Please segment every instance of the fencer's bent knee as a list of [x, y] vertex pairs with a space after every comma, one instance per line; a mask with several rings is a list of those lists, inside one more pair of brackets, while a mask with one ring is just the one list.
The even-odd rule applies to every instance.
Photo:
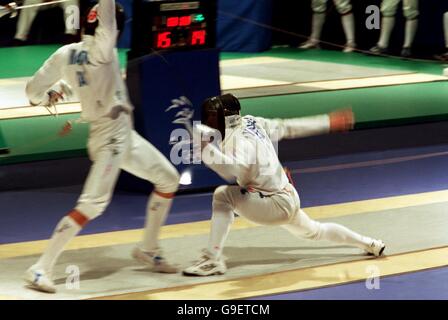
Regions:
[[394, 1], [383, 0], [381, 6], [381, 12], [384, 17], [394, 17], [397, 11], [398, 5], [398, 3]]
[[84, 216], [88, 218], [89, 220], [93, 220], [102, 215], [110, 202], [110, 200], [106, 200], [108, 201], [94, 201], [84, 202], [78, 203], [78, 204], [75, 209], [77, 211], [82, 212]]
[[414, 20], [418, 18], [419, 16], [419, 11], [412, 8], [407, 9], [405, 8], [403, 13], [406, 19], [409, 20]]
[[213, 195], [213, 199], [220, 200], [225, 200], [225, 199], [227, 196], [227, 192], [228, 186], [220, 186], [216, 188]]
[[317, 14], [321, 14], [326, 12], [327, 8], [327, 1], [329, 0], [312, 0], [312, 4], [311, 4], [313, 12]]
[[230, 204], [230, 199], [228, 196], [228, 186], [219, 186], [219, 187], [215, 189], [213, 196], [213, 207], [224, 203], [226, 204]]
[[154, 181], [155, 189], [158, 191], [162, 193], [176, 193], [178, 189], [179, 186], [180, 176], [178, 172], [174, 166], [170, 165], [171, 166], [165, 166], [161, 171], [159, 174], [161, 175], [159, 181], [155, 182]]
[[352, 6], [350, 0], [336, 0], [334, 1], [338, 12], [342, 15], [345, 15], [351, 12], [352, 12]]

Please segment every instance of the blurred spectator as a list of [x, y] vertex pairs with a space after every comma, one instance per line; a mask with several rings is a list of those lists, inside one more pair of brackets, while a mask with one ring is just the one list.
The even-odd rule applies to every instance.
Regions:
[[[17, 25], [17, 29], [14, 40], [14, 44], [18, 45], [25, 44], [28, 38], [29, 33], [34, 20], [39, 10], [52, 7], [57, 5], [61, 6], [64, 12], [64, 23], [69, 17], [70, 12], [67, 9], [67, 8], [74, 5], [79, 7], [79, 0], [70, 0], [65, 2], [64, 2], [53, 5], [23, 9], [20, 13]], [[65, 32], [66, 37], [64, 42], [68, 43], [75, 41], [78, 30], [70, 28], [66, 25]], [[39, 4], [45, 2], [52, 2], [49, 0], [25, 0], [23, 5], [30, 5]]]
[[[324, 23], [325, 23], [326, 17], [327, 4], [328, 0], [312, 0], [312, 9], [314, 13], [312, 21], [312, 32], [309, 40], [302, 44], [299, 48], [304, 49], [320, 48], [319, 44]], [[346, 44], [343, 52], [353, 52], [356, 47], [355, 38], [355, 22], [352, 10], [351, 0], [333, 0], [338, 11], [341, 15], [342, 22], [346, 38]]]
[[369, 51], [374, 54], [382, 54], [387, 53], [391, 35], [395, 25], [395, 16], [399, 5], [401, 1], [403, 2], [403, 13], [406, 19], [405, 38], [401, 55], [404, 57], [410, 57], [412, 53], [411, 49], [414, 41], [418, 26], [419, 8], [419, 0], [383, 0], [381, 5], [381, 9], [383, 17], [382, 20], [381, 35], [378, 44]]

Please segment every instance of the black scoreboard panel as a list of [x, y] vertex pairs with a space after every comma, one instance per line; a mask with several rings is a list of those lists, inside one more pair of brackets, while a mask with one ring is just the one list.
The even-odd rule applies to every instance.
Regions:
[[199, 0], [195, 1], [187, 0], [134, 0], [133, 5], [133, 30], [131, 48], [132, 56], [138, 56], [147, 54], [155, 50], [189, 50], [209, 48], [215, 47], [216, 39], [216, 0]]

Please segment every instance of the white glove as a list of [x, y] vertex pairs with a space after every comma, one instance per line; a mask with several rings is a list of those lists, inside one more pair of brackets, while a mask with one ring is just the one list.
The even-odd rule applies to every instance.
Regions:
[[54, 106], [61, 101], [63, 101], [69, 99], [73, 94], [71, 87], [64, 81], [60, 80], [55, 87], [55, 89], [50, 89], [47, 93], [47, 95], [46, 99], [42, 103], [43, 106], [45, 106], [49, 107]]
[[[61, 101], [63, 101], [71, 97], [73, 93], [71, 88], [65, 81], [61, 80], [55, 85], [56, 89], [50, 89], [47, 93], [46, 98], [40, 105], [40, 106], [44, 106], [49, 112], [52, 116], [58, 117], [58, 111], [56, 105]], [[54, 112], [50, 109], [54, 107]]]

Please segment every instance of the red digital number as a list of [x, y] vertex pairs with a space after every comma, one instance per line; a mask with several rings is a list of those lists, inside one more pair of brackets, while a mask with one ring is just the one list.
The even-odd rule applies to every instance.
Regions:
[[167, 20], [167, 27], [177, 27], [179, 24], [179, 18], [177, 17], [169, 17]]
[[171, 37], [171, 32], [162, 32], [164, 33], [159, 33], [157, 39], [157, 48], [169, 48], [171, 45], [171, 40], [170, 35]]
[[191, 25], [191, 16], [184, 16], [182, 17], [181, 17], [179, 22], [179, 26], [187, 26]]
[[206, 31], [204, 30], [200, 30], [198, 31], [193, 31], [192, 36], [191, 45], [203, 45], [205, 44], [206, 36]]

